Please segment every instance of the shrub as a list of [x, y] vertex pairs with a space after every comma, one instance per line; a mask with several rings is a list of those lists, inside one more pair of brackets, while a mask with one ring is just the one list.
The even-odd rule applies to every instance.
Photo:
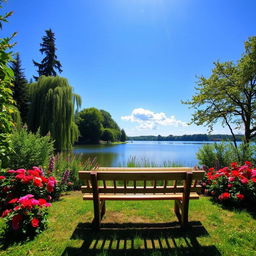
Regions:
[[45, 228], [47, 211], [44, 209], [50, 205], [47, 201], [54, 199], [57, 182], [53, 176], [47, 177], [45, 176], [43, 171], [36, 167], [30, 170], [21, 169], [15, 170], [9, 170], [1, 173], [0, 180], [0, 216], [6, 219], [7, 225], [7, 232], [26, 236], [38, 233]]
[[96, 167], [97, 166], [96, 159], [89, 159], [91, 158], [84, 159], [83, 160], [82, 155], [70, 153], [61, 153], [52, 158], [51, 159], [49, 165], [49, 175], [52, 174], [60, 180], [59, 185], [60, 186], [62, 191], [77, 189], [79, 189], [82, 184], [78, 176], [78, 172], [82, 170], [90, 170]]
[[14, 152], [9, 155], [9, 159], [8, 168], [16, 169], [21, 168], [29, 169], [35, 166], [43, 166], [48, 164], [50, 156], [53, 154], [53, 143], [49, 136], [41, 137], [39, 134], [39, 132], [35, 134], [28, 132], [23, 128], [15, 131], [11, 136], [11, 146]]
[[246, 145], [243, 143], [239, 144], [238, 148], [236, 149], [234, 145], [232, 143], [228, 143], [222, 142], [223, 143], [206, 144], [201, 147], [197, 153], [197, 159], [199, 160], [199, 164], [200, 164], [208, 168], [213, 167], [217, 169], [220, 168], [227, 166], [232, 162], [237, 162], [241, 164], [246, 160], [250, 161], [255, 164], [256, 162], [255, 149], [255, 145]]
[[256, 204], [256, 168], [252, 168], [251, 162], [246, 161], [244, 165], [240, 166], [235, 162], [231, 163], [230, 167], [225, 167], [220, 169], [216, 171], [214, 168], [210, 168], [207, 172], [205, 180], [203, 184], [209, 191], [215, 201], [225, 204], [250, 206]]

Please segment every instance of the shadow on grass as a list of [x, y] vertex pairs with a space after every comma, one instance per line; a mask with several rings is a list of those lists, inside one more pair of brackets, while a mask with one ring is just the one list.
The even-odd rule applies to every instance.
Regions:
[[189, 227], [185, 230], [181, 229], [179, 224], [175, 222], [170, 223], [159, 223], [155, 224], [147, 223], [131, 223], [117, 224], [113, 223], [103, 224], [100, 231], [93, 230], [90, 223], [79, 223], [71, 238], [72, 239], [76, 239], [83, 240], [83, 245], [79, 248], [67, 247], [61, 256], [78, 256], [82, 255], [99, 256], [122, 256], [126, 255], [137, 256], [149, 255], [154, 256], [177, 255], [199, 255], [216, 256], [221, 255], [220, 253], [214, 245], [208, 246], [201, 246], [197, 239], [199, 237], [209, 235], [205, 228], [202, 226], [200, 222], [191, 222]]

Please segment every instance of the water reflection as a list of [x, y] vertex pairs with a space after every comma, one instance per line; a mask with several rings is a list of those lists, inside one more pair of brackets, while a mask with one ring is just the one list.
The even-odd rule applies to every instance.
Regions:
[[196, 157], [196, 154], [202, 145], [210, 142], [196, 142], [188, 141], [184, 142], [180, 141], [171, 142], [161, 141], [162, 142], [154, 141], [135, 141], [133, 142], [129, 142], [126, 144], [108, 145], [81, 145], [74, 148], [73, 152], [77, 154], [82, 154], [84, 158], [92, 157], [96, 157], [100, 166], [126, 166], [130, 158], [136, 157], [137, 160], [142, 159], [147, 159], [148, 161], [160, 166], [165, 162], [169, 162], [176, 163], [183, 166], [194, 166], [198, 164]]

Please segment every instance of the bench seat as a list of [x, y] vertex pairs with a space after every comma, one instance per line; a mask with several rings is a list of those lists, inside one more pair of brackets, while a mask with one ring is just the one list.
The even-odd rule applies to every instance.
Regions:
[[[184, 193], [179, 193], [175, 194], [171, 193], [170, 194], [166, 193], [167, 194], [100, 194], [99, 197], [100, 200], [173, 200], [177, 199], [178, 200], [182, 200], [183, 194]], [[196, 193], [195, 192], [191, 192], [189, 196], [189, 199], [199, 199], [199, 195]], [[93, 200], [93, 194], [84, 194], [83, 197], [84, 200]]]
[[81, 189], [84, 200], [89, 200], [93, 201], [94, 209], [94, 218], [93, 223], [96, 229], [100, 229], [101, 220], [105, 213], [106, 209], [106, 205], [105, 201], [112, 200], [174, 200], [174, 211], [180, 222], [184, 228], [188, 223], [188, 219], [189, 199], [199, 199], [198, 193], [202, 187], [200, 181], [204, 176], [204, 171], [200, 170], [195, 170], [189, 167], [161, 168], [112, 168], [104, 167], [102, 168], [97, 168], [90, 171], [79, 171], [79, 177], [83, 182]]

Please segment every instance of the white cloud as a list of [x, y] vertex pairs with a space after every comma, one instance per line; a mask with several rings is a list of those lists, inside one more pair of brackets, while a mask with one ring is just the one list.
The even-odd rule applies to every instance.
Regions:
[[139, 129], [149, 129], [153, 130], [157, 129], [158, 126], [164, 126], [183, 127], [188, 125], [184, 122], [179, 120], [176, 120], [175, 116], [173, 116], [167, 117], [165, 113], [161, 112], [159, 113], [155, 113], [149, 110], [148, 110], [141, 108], [137, 108], [132, 111], [131, 115], [121, 117], [122, 121], [123, 120], [129, 121], [140, 124], [136, 127]]

